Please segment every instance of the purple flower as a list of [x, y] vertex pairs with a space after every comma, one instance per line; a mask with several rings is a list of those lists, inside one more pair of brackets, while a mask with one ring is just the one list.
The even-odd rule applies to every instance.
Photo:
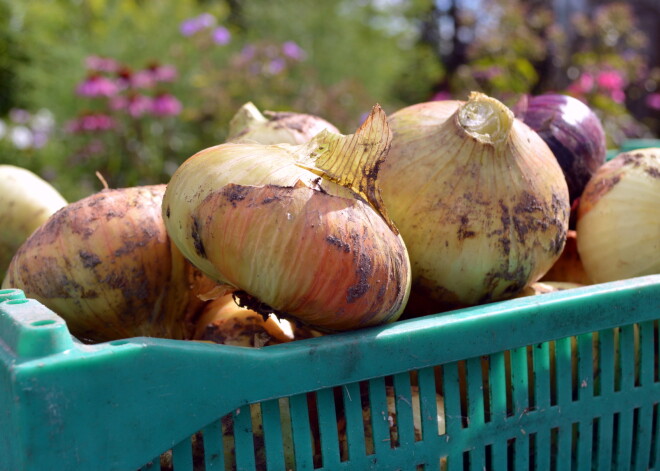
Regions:
[[660, 110], [660, 93], [652, 93], [646, 96], [645, 102], [648, 107], [653, 109]]
[[274, 75], [278, 74], [284, 70], [286, 66], [286, 62], [282, 59], [281, 58], [277, 58], [270, 61], [268, 65], [268, 72], [273, 75]]
[[431, 97], [431, 101], [440, 101], [451, 100], [452, 96], [450, 92], [446, 91], [439, 91]]
[[296, 42], [292, 41], [288, 41], [282, 44], [282, 51], [285, 56], [295, 60], [304, 60], [306, 56], [305, 52]]
[[231, 40], [231, 34], [224, 26], [219, 26], [213, 30], [212, 35], [213, 40], [216, 44], [220, 45], [224, 45], [228, 44]]
[[114, 73], [119, 69], [120, 65], [117, 61], [111, 58], [106, 58], [98, 56], [88, 56], [85, 61], [87, 69], [92, 71], [101, 72]]
[[112, 96], [116, 94], [118, 90], [117, 84], [111, 80], [103, 76], [97, 75], [91, 75], [77, 87], [76, 91], [79, 95], [89, 97], [108, 96]]
[[182, 110], [182, 106], [179, 100], [171, 94], [167, 93], [163, 93], [156, 96], [151, 103], [151, 112], [157, 116], [171, 116], [179, 114]]
[[248, 61], [255, 57], [256, 51], [256, 47], [253, 45], [247, 44], [249, 45], [244, 46], [240, 54], [241, 59]]
[[9, 111], [9, 117], [11, 121], [17, 124], [25, 124], [29, 122], [31, 118], [31, 113], [26, 110], [18, 108], [14, 108]]
[[215, 23], [215, 17], [208, 13], [204, 13], [196, 17], [188, 19], [182, 22], [180, 26], [180, 31], [182, 35], [187, 37], [191, 36], [200, 31], [206, 28], [212, 27]]

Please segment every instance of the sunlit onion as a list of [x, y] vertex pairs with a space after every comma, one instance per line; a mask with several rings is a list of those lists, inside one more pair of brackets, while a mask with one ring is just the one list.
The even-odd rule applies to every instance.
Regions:
[[401, 314], [408, 297], [410, 282], [409, 261], [403, 241], [384, 213], [376, 184], [377, 172], [389, 146], [391, 136], [384, 112], [378, 106], [355, 135], [344, 136], [324, 131], [307, 144], [299, 146], [227, 143], [201, 151], [182, 164], [169, 182], [163, 203], [164, 219], [169, 234], [187, 258], [211, 278], [235, 291], [246, 306], [260, 313], [275, 313], [321, 329], [345, 330], [393, 321]]
[[601, 167], [588, 183], [580, 199], [577, 224], [577, 248], [587, 274], [593, 282], [598, 283], [660, 273], [660, 148], [647, 148], [620, 154]]
[[161, 204], [166, 185], [159, 185], [102, 191], [62, 208], [37, 229], [18, 250], [10, 265], [3, 287], [21, 288], [28, 297], [36, 299], [65, 319], [71, 332], [80, 339], [95, 342], [138, 336], [147, 336], [183, 339], [191, 337], [195, 321], [204, 303], [196, 295], [209, 291], [216, 284], [206, 278], [187, 261], [169, 239], [161, 215]]
[[440, 101], [417, 104], [394, 112], [389, 119], [393, 134], [392, 147], [383, 165], [380, 179], [384, 202], [408, 247], [413, 273], [413, 291], [409, 303], [421, 311], [445, 310], [456, 307], [494, 301], [511, 297], [544, 274], [559, 256], [564, 246], [569, 215], [568, 190], [559, 164], [544, 141], [499, 101], [478, 93], [471, 93], [468, 102]]

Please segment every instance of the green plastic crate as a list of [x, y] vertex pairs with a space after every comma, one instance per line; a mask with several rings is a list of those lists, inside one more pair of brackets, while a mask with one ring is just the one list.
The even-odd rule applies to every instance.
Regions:
[[1, 291], [0, 309], [0, 469], [13, 471], [50, 470], [305, 470], [599, 470], [660, 470], [660, 393], [659, 362], [660, 274], [497, 303], [395, 323], [387, 326], [256, 349], [139, 337], [91, 346], [73, 340], [62, 318], [17, 290]]

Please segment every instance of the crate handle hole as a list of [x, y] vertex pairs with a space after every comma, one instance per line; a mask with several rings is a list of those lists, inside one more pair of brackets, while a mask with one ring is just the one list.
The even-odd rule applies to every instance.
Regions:
[[108, 342], [111, 344], [109, 345], [116, 346], [124, 345], [130, 342], [127, 340], [116, 340], [114, 341]]
[[43, 319], [45, 320], [40, 320], [32, 322], [31, 325], [37, 327], [48, 326], [56, 323], [56, 321], [52, 319]]
[[29, 300], [27, 299], [12, 299], [14, 300], [9, 300], [5, 302], [8, 304], [15, 305], [19, 304], [23, 304], [29, 302]]

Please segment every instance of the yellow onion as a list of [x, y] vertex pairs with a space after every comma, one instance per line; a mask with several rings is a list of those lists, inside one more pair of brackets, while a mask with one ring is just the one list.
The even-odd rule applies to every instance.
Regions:
[[9, 165], [0, 165], [0, 277], [4, 274], [14, 253], [27, 238], [56, 211], [68, 203], [63, 196], [50, 184], [29, 170], [20, 167]]
[[104, 341], [136, 336], [149, 336], [182, 339], [191, 337], [196, 318], [204, 304], [196, 295], [209, 291], [216, 284], [206, 278], [187, 261], [169, 239], [161, 216], [161, 204], [166, 185], [159, 185], [101, 191], [66, 206], [54, 214], [25, 241], [11, 261], [3, 286], [22, 289], [28, 297], [36, 299], [65, 319], [72, 334], [85, 341]]
[[408, 296], [410, 285], [409, 261], [403, 241], [382, 208], [376, 183], [377, 172], [390, 144], [391, 136], [383, 110], [377, 106], [356, 134], [345, 136], [324, 130], [307, 144], [299, 146], [227, 143], [201, 151], [183, 163], [169, 182], [163, 203], [164, 218], [169, 235], [188, 259], [212, 279], [242, 293], [239, 297], [246, 306], [258, 312], [293, 318], [316, 328], [338, 331], [393, 321], [401, 314]]
[[229, 134], [227, 141], [240, 142], [253, 142], [263, 144], [278, 144], [283, 143], [295, 145], [305, 143], [320, 132], [326, 129], [335, 133], [339, 133], [338, 129], [327, 121], [317, 116], [303, 113], [266, 111], [262, 114], [253, 103], [248, 102], [239, 109], [230, 122], [229, 127]]
[[599, 168], [588, 183], [580, 199], [577, 223], [577, 248], [587, 274], [592, 281], [598, 283], [660, 273], [660, 148], [647, 148], [620, 154]]
[[508, 108], [493, 98], [473, 92], [467, 102], [452, 100], [422, 103], [407, 107], [390, 115], [389, 122], [393, 135], [391, 150], [382, 168], [380, 179], [384, 204], [405, 241], [411, 260], [414, 284], [409, 304], [423, 310], [437, 311], [509, 298], [542, 276], [560, 255], [565, 243], [569, 213], [568, 188], [561, 169], [550, 149], [537, 133], [515, 118]]
[[591, 284], [590, 280], [586, 273], [577, 249], [577, 234], [575, 230], [568, 230], [565, 245], [561, 255], [547, 272], [543, 276], [539, 281], [546, 281], [575, 283], [583, 285]]

